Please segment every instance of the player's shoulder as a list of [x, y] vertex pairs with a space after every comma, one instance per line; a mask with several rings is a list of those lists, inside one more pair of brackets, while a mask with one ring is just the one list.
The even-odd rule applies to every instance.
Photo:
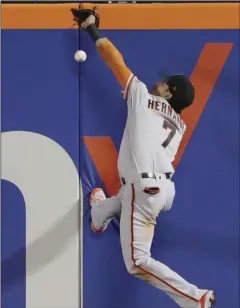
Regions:
[[135, 77], [134, 75], [133, 80], [138, 88], [141, 90], [144, 90], [148, 95], [148, 90], [147, 85], [136, 76]]
[[148, 92], [147, 85], [146, 87], [145, 83], [140, 80], [136, 75], [132, 74], [131, 74], [129, 78], [125, 88], [124, 91], [124, 98], [128, 98], [128, 93], [132, 98], [139, 95], [140, 94], [144, 94], [145, 96]]

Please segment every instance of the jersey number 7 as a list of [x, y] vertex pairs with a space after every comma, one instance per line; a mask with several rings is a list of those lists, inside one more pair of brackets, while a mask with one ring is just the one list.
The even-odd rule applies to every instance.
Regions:
[[165, 149], [169, 144], [175, 135], [176, 133], [176, 127], [168, 121], [166, 120], [164, 120], [163, 124], [163, 128], [167, 130], [168, 129], [170, 129], [170, 133], [168, 135], [166, 139], [162, 144], [162, 145]]

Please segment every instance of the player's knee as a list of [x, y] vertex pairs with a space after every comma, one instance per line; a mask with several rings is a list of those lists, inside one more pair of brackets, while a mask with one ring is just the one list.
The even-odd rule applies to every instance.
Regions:
[[143, 269], [147, 267], [148, 261], [148, 257], [144, 257], [146, 256], [142, 257], [137, 257], [134, 259], [134, 263], [128, 264], [126, 264], [126, 266], [128, 273], [135, 276], [139, 276], [144, 273]]
[[134, 276], [139, 274], [139, 270], [137, 266], [134, 264], [128, 264], [130, 265], [126, 265], [126, 268], [128, 272], [130, 275], [134, 275]]

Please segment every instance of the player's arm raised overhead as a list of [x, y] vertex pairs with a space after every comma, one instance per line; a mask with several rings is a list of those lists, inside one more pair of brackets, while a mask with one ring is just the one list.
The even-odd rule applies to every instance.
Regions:
[[95, 23], [95, 17], [91, 14], [80, 26], [85, 29], [94, 42], [100, 54], [109, 68], [110, 68], [117, 79], [122, 89], [125, 89], [130, 80], [133, 75], [131, 71], [127, 66], [120, 51], [112, 44], [110, 40], [106, 38], [96, 26]]
[[118, 49], [106, 38], [101, 38], [96, 41], [96, 47], [97, 47], [100, 54], [104, 60], [105, 62], [112, 71], [117, 79], [122, 89], [126, 89], [125, 88], [129, 79], [133, 75], [130, 69], [126, 65], [122, 55]]
[[148, 92], [146, 85], [138, 80], [127, 66], [120, 51], [104, 36], [98, 28], [98, 18], [95, 11], [90, 9], [72, 9], [73, 16], [75, 21], [79, 24], [81, 28], [85, 29], [94, 42], [100, 54], [109, 68], [110, 68], [118, 81], [123, 91], [123, 96], [131, 110], [136, 109], [144, 102]]

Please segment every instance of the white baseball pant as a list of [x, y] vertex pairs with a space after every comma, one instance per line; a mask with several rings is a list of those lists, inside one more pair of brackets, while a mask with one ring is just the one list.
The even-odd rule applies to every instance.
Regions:
[[[153, 259], [150, 252], [156, 223], [156, 219], [160, 212], [170, 210], [175, 196], [175, 187], [173, 182], [169, 180], [151, 179], [139, 179], [132, 183], [128, 183], [121, 188], [117, 196], [114, 196], [105, 200], [98, 205], [92, 207], [92, 221], [95, 228], [99, 230], [105, 229], [113, 217], [121, 213], [120, 226], [120, 234], [122, 251], [125, 264], [128, 272], [133, 275], [144, 280], [168, 294], [179, 306], [185, 308], [201, 308], [199, 301], [207, 290], [200, 289], [186, 281], [180, 276], [165, 265], [160, 262]], [[150, 195], [144, 192], [145, 187], [157, 187], [161, 190], [156, 195]]]

